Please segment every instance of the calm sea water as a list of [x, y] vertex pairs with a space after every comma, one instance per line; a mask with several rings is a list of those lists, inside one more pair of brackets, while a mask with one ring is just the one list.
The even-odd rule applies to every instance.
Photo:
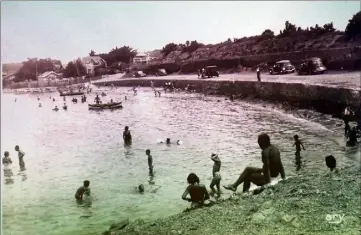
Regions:
[[[352, 156], [358, 153], [353, 149], [343, 149], [342, 123], [327, 116], [303, 110], [290, 114], [280, 111], [271, 105], [249, 104], [240, 101], [230, 102], [218, 97], [205, 97], [199, 94], [165, 94], [156, 98], [149, 88], [141, 89], [135, 97], [126, 87], [108, 92], [108, 99], [121, 100], [126, 94], [128, 98], [122, 110], [106, 111], [89, 111], [86, 104], [71, 104], [67, 97], [68, 110], [55, 112], [51, 109], [56, 105], [61, 106], [63, 102], [57, 93], [51, 94], [57, 99], [56, 103], [49, 99], [50, 94], [38, 96], [42, 99], [38, 102], [36, 95], [15, 95], [7, 94], [2, 96], [1, 152], [8, 150], [13, 161], [12, 166], [2, 170], [3, 230], [5, 235], [42, 234], [53, 235], [88, 234], [99, 234], [108, 228], [111, 223], [125, 218], [136, 219], [152, 219], [171, 215], [179, 212], [187, 207], [188, 203], [181, 200], [181, 195], [186, 186], [186, 177], [191, 172], [197, 173], [204, 184], [209, 185], [211, 179], [212, 163], [209, 156], [214, 152], [218, 153], [222, 161], [222, 185], [233, 182], [246, 165], [261, 166], [257, 135], [262, 132], [269, 133], [273, 143], [280, 147], [287, 175], [295, 175], [293, 140], [293, 135], [298, 134], [303, 140], [307, 151], [303, 153], [306, 168], [315, 171], [326, 171], [322, 160], [326, 154], [332, 154], [346, 162], [345, 155]], [[86, 178], [91, 182], [92, 199], [83, 206], [77, 205], [74, 198], [75, 192]], [[123, 147], [122, 134], [125, 125], [129, 125], [133, 138], [133, 145], [129, 148]], [[20, 171], [16, 152], [13, 150], [16, 144], [25, 152], [26, 171]], [[155, 173], [154, 177], [149, 177], [145, 151], [148, 147], [152, 151]], [[168, 137], [174, 140], [181, 140], [183, 144], [168, 146], [157, 143]], [[137, 194], [135, 188], [139, 184], [145, 184], [145, 195]], [[40, 101], [44, 107], [37, 107]], [[87, 100], [92, 101], [94, 96]]]

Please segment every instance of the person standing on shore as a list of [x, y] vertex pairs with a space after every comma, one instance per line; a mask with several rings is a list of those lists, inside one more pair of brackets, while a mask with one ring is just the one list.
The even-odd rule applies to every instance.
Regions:
[[153, 175], [153, 159], [151, 154], [150, 154], [151, 152], [148, 148], [146, 151], [146, 155], [148, 156], [148, 160], [149, 174], [152, 175]]
[[128, 126], [126, 126], [124, 130], [123, 135], [124, 144], [129, 145], [132, 143], [132, 137]]
[[25, 164], [23, 158], [25, 155], [26, 154], [22, 151], [20, 149], [18, 145], [15, 146], [15, 151], [19, 152], [18, 153], [19, 161], [19, 165], [21, 169], [25, 169]]
[[223, 186], [225, 189], [230, 190], [235, 192], [240, 184], [243, 183], [243, 192], [248, 192], [252, 182], [258, 186], [263, 186], [271, 182], [271, 177], [274, 178], [280, 174], [283, 180], [286, 178], [282, 162], [280, 156], [280, 152], [278, 148], [271, 144], [270, 137], [266, 134], [261, 134], [258, 138], [258, 143], [262, 151], [262, 156], [263, 168], [247, 167], [242, 173], [235, 183], [227, 186]]
[[[221, 166], [221, 161], [218, 156], [218, 155], [213, 153], [211, 156], [211, 159], [214, 163], [212, 172], [213, 178], [211, 182], [210, 187], [212, 191], [212, 194], [217, 193], [217, 195], [220, 196], [221, 192], [220, 189], [220, 185], [221, 177], [219, 173]], [[214, 188], [215, 185], [217, 188], [217, 192], [216, 191]]]
[[257, 78], [258, 82], [261, 82], [261, 74], [260, 69], [258, 66], [256, 70], [257, 72]]

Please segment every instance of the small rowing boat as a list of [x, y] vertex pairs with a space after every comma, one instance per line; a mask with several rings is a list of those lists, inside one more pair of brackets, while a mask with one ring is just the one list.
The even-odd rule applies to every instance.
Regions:
[[80, 95], [84, 95], [84, 92], [61, 92], [60, 90], [59, 94], [60, 92], [60, 96], [71, 96]]
[[122, 103], [123, 102], [117, 102], [115, 103], [98, 104], [88, 104], [88, 108], [91, 110], [95, 110], [112, 109], [116, 109], [123, 108]]

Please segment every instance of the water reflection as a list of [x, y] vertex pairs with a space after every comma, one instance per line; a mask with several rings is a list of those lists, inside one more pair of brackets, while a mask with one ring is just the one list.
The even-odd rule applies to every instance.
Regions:
[[12, 179], [13, 173], [11, 169], [11, 168], [5, 166], [4, 169], [4, 182], [6, 185], [13, 184], [14, 182], [13, 177]]

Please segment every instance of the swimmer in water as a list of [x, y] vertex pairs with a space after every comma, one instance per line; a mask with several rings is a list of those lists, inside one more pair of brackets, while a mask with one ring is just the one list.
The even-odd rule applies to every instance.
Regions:
[[[167, 145], [171, 145], [172, 143], [170, 139], [171, 138], [167, 138], [165, 142], [161, 141], [160, 143], [166, 143]], [[180, 140], [177, 140], [176, 144], [179, 145], [180, 145]]]
[[43, 104], [39, 103], [39, 107], [42, 107], [42, 105]]
[[52, 110], [57, 111], [59, 110], [59, 109], [56, 105], [54, 109]]
[[142, 184], [141, 183], [138, 187], [138, 192], [140, 193], [144, 193], [144, 185]]
[[261, 134], [258, 138], [258, 143], [262, 151], [262, 157], [263, 167], [261, 168], [250, 167], [246, 167], [239, 177], [235, 183], [227, 186], [223, 186], [225, 189], [230, 190], [235, 192], [240, 184], [243, 183], [243, 192], [248, 192], [252, 182], [258, 186], [263, 186], [271, 182], [271, 177], [276, 177], [281, 174], [282, 180], [286, 178], [283, 165], [280, 156], [280, 151], [276, 146], [272, 145], [270, 141], [270, 137], [266, 134]]
[[7, 151], [5, 151], [4, 154], [4, 158], [2, 159], [2, 163], [5, 165], [11, 164], [12, 162], [12, 161], [9, 156], [9, 152]]
[[83, 183], [83, 187], [82, 185], [77, 191], [75, 195], [75, 198], [78, 200], [82, 200], [83, 198], [84, 193], [85, 195], [90, 196], [90, 187], [89, 189], [90, 182], [87, 180], [86, 179]]
[[128, 145], [132, 143], [132, 137], [128, 126], [126, 126], [124, 130], [123, 135], [124, 144], [127, 144]]
[[149, 174], [151, 174], [152, 176], [153, 172], [153, 159], [151, 154], [150, 154], [151, 152], [148, 148], [146, 151], [146, 155], [148, 156], [148, 160]]
[[305, 148], [303, 144], [299, 139], [298, 135], [294, 135], [294, 139], [295, 141], [293, 145], [294, 146], [296, 146], [296, 150], [295, 155], [296, 157], [300, 157], [301, 148], [301, 146], [304, 151], [305, 149]]
[[25, 164], [23, 158], [25, 155], [26, 154], [22, 151], [20, 149], [18, 145], [15, 146], [15, 151], [19, 152], [18, 153], [19, 161], [19, 165], [21, 169], [24, 169], [25, 168]]

